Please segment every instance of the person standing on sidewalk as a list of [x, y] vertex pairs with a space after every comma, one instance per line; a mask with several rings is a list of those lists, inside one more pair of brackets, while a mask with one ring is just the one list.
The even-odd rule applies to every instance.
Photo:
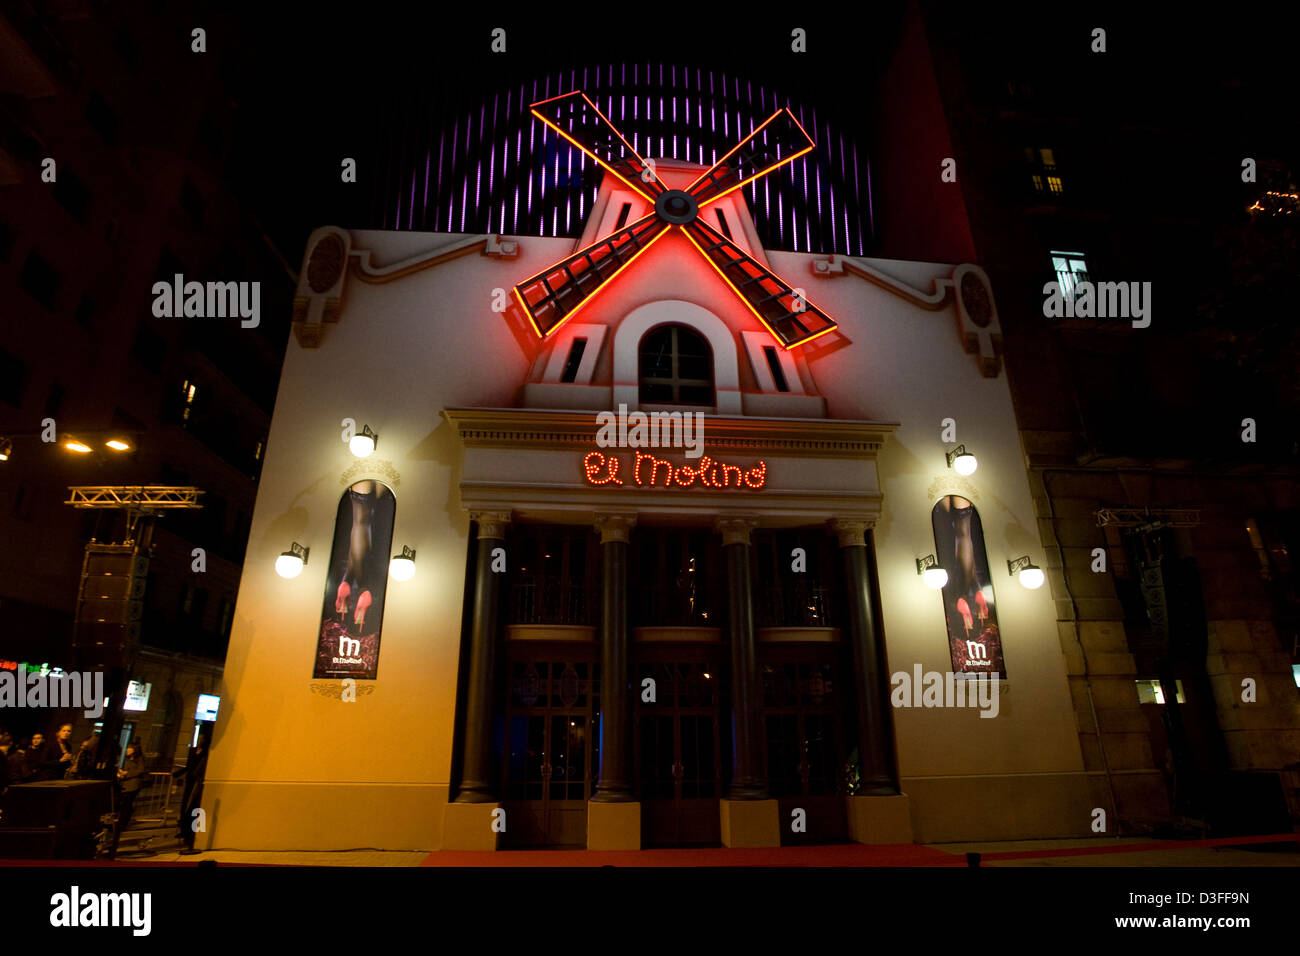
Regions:
[[44, 740], [39, 751], [34, 746], [31, 761], [38, 769], [37, 780], [52, 780], [64, 778], [75, 756], [70, 743], [73, 730], [72, 724], [65, 724], [60, 727], [55, 740]]
[[184, 777], [184, 786], [180, 824], [180, 835], [186, 847], [179, 852], [187, 855], [199, 852], [194, 849], [196, 832], [194, 828], [195, 823], [194, 812], [201, 804], [203, 782], [210, 741], [210, 733], [200, 733], [195, 746], [189, 752], [187, 763], [185, 767], [173, 772], [173, 778]]
[[140, 742], [137, 737], [128, 746], [123, 766], [118, 772], [121, 794], [119, 806], [119, 833], [126, 830], [130, 823], [133, 813], [135, 801], [143, 785], [143, 777], [145, 773], [145, 763], [141, 751]]

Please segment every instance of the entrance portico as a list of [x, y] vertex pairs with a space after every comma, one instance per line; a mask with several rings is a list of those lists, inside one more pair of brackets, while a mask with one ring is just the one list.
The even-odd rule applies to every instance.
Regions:
[[[456, 844], [457, 805], [475, 801], [506, 809], [501, 845], [584, 845], [595, 850], [697, 844], [768, 846], [810, 838], [908, 842], [911, 833], [899, 794], [869, 533], [882, 509], [875, 455], [894, 426], [880, 423], [706, 416], [704, 457], [687, 459], [681, 449], [652, 449], [663, 469], [657, 480], [608, 481], [609, 471], [589, 468], [598, 428], [596, 413], [521, 409], [446, 409], [464, 450], [459, 501], [479, 525], [465, 696], [460, 783], [446, 822], [446, 845]], [[763, 477], [760, 486], [701, 480], [709, 461]], [[794, 829], [780, 813], [788, 804], [815, 818]], [[883, 811], [874, 832], [859, 822], [877, 798]], [[505, 560], [494, 570], [484, 548], [504, 548]], [[608, 448], [602, 454], [632, 457], [634, 450]], [[585, 828], [579, 826], [577, 799], [585, 801]], [[862, 785], [845, 782], [850, 763]], [[485, 779], [488, 765], [501, 769], [499, 779]], [[486, 604], [494, 596], [505, 622]]]

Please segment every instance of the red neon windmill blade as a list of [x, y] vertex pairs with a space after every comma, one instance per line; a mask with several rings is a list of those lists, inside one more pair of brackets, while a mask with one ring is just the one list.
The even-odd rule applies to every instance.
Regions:
[[668, 189], [659, 182], [650, 166], [580, 90], [533, 105], [532, 113], [655, 206], [652, 213], [579, 251], [516, 286], [514, 292], [539, 337], [547, 337], [577, 313], [594, 295], [673, 227], [680, 228], [700, 254], [714, 268], [761, 323], [788, 350], [836, 329], [836, 322], [730, 241], [699, 220], [700, 209], [809, 152], [815, 144], [787, 109], [778, 110], [685, 190]]
[[530, 105], [532, 114], [648, 201], [652, 202], [666, 190], [655, 176], [652, 166], [643, 159], [582, 90], [575, 91]]

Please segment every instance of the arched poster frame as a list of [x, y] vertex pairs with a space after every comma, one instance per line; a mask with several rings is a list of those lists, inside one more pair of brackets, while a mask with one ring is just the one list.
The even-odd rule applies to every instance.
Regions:
[[1005, 678], [1006, 673], [991, 572], [985, 546], [981, 520], [972, 502], [961, 496], [949, 495], [940, 499], [932, 510], [932, 526], [938, 563], [948, 572], [948, 581], [942, 592], [953, 673], [957, 675], [993, 673]]
[[366, 479], [353, 483], [340, 497], [327, 576], [313, 678], [376, 679], [395, 515], [395, 496], [390, 487], [376, 479]]

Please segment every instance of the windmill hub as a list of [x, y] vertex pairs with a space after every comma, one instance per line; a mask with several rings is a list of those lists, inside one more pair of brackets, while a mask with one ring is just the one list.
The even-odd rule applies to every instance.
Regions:
[[656, 199], [655, 209], [657, 214], [662, 220], [672, 224], [685, 225], [694, 221], [698, 214], [698, 203], [690, 194], [682, 190], [667, 190]]

